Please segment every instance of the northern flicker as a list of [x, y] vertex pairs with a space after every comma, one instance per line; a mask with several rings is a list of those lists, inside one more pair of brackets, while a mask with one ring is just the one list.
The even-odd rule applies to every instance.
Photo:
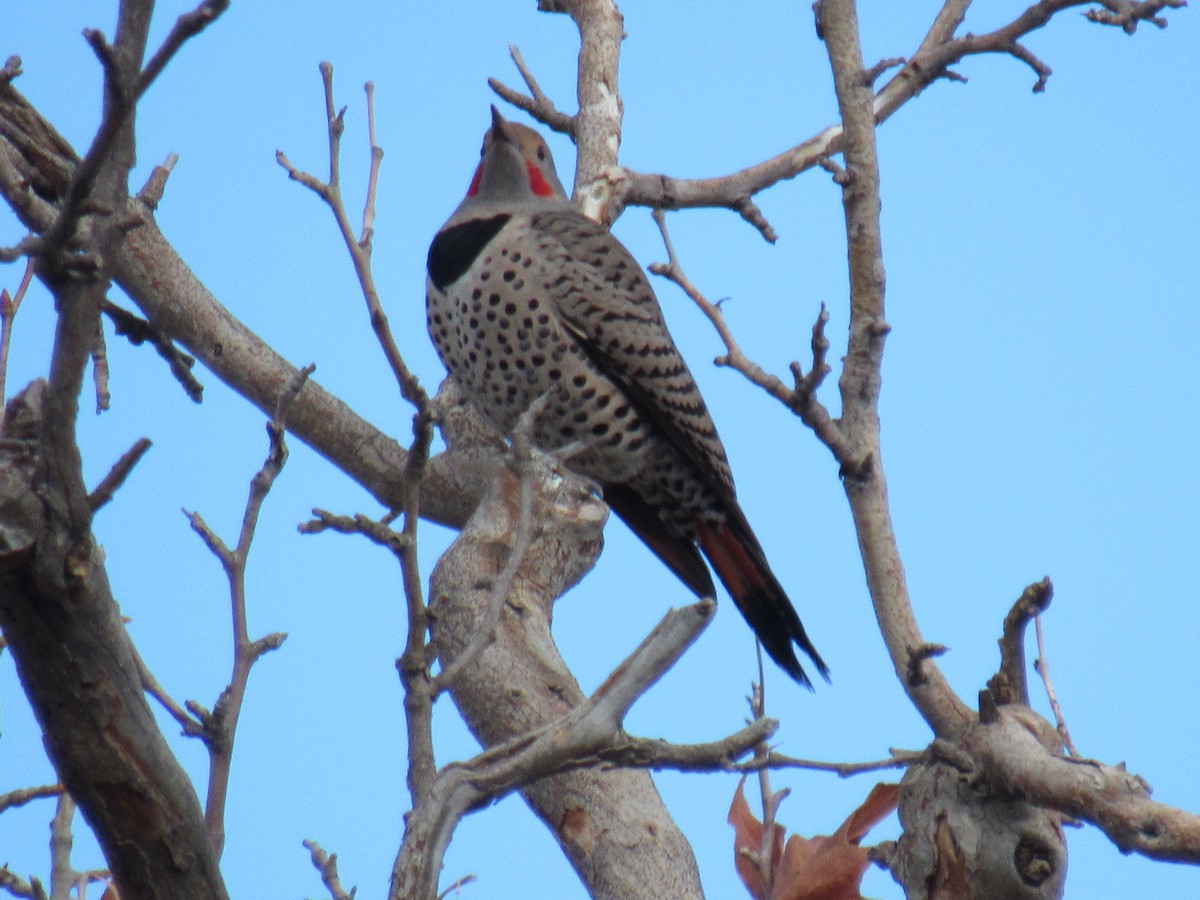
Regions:
[[601, 485], [604, 500], [691, 590], [701, 597], [716, 597], [703, 552], [770, 656], [795, 680], [812, 687], [792, 645], [800, 646], [826, 678], [828, 673], [738, 504], [727, 456], [696, 383], [669, 334], [657, 300], [640, 266], [611, 233], [576, 210], [561, 185], [546, 143], [535, 130], [504, 120], [493, 106], [491, 127], [485, 136], [481, 160], [464, 199], [432, 241], [428, 256], [427, 326], [438, 353], [460, 389], [499, 430], [507, 434], [530, 404], [546, 394], [549, 401], [533, 426], [533, 441], [546, 452], [576, 444], [566, 464]]

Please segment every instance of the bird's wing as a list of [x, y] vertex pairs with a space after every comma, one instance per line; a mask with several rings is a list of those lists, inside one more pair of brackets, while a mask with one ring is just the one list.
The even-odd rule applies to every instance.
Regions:
[[643, 418], [660, 430], [720, 497], [735, 498], [731, 472], [721, 440], [694, 379], [668, 331], [657, 300], [640, 266], [623, 245], [601, 226], [573, 211], [554, 211], [533, 216], [531, 227], [553, 278], [547, 286], [562, 325], [598, 369], [620, 387]]

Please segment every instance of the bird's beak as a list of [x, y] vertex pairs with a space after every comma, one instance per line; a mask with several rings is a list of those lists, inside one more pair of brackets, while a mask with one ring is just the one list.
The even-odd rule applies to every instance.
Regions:
[[507, 143], [514, 144], [518, 143], [517, 136], [513, 133], [509, 127], [509, 123], [503, 118], [495, 106], [491, 105], [492, 120], [491, 131], [493, 140], [501, 140]]

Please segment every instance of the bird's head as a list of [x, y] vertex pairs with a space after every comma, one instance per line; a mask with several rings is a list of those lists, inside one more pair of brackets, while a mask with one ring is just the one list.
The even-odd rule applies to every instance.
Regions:
[[505, 120], [493, 105], [491, 127], [485, 134], [480, 162], [472, 180], [463, 206], [502, 203], [506, 205], [560, 206], [570, 202], [557, 174], [549, 148], [541, 135], [531, 128]]

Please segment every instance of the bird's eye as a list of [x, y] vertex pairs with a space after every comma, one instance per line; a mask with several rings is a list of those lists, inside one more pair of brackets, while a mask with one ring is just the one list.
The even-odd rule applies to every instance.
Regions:
[[545, 161], [547, 157], [548, 153], [547, 148], [545, 144], [539, 144], [537, 150], [537, 156], [540, 161]]

